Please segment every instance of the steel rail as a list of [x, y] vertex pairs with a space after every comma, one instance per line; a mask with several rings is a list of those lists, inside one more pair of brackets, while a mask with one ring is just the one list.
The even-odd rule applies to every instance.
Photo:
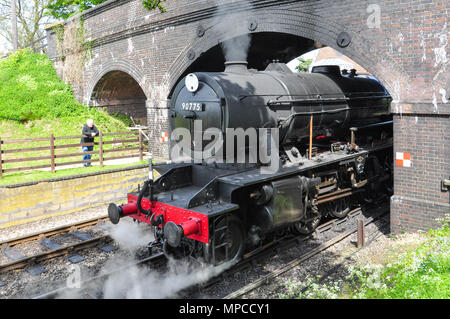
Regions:
[[102, 216], [79, 222], [63, 226], [56, 227], [42, 232], [37, 232], [27, 235], [10, 239], [0, 242], [0, 246], [7, 245], [11, 247], [21, 244], [40, 239], [40, 238], [52, 236], [77, 229], [80, 229], [92, 226], [98, 224], [99, 222], [108, 220], [108, 215]]
[[[101, 243], [107, 244], [113, 240], [106, 234], [101, 236], [100, 236], [73, 244], [60, 247], [56, 249], [44, 251], [38, 254], [26, 257], [0, 265], [0, 273], [8, 272], [9, 271], [23, 268], [47, 260], [62, 256], [65, 256], [77, 251], [95, 246]], [[100, 222], [107, 220], [107, 216], [102, 216], [79, 222], [50, 229], [42, 232], [38, 232], [20, 237], [0, 242], [0, 247], [8, 246], [11, 247], [45, 238], [72, 231], [96, 225]]]
[[[265, 284], [271, 280], [279, 276], [297, 266], [303, 262], [309, 259], [353, 234], [357, 231], [357, 227], [351, 227], [353, 228], [340, 235], [322, 244], [316, 248], [306, 253], [290, 262], [283, 267], [261, 278], [250, 284], [245, 286], [238, 290], [227, 295], [222, 299], [235, 299]], [[373, 222], [380, 217], [387, 213], [388, 208], [380, 207], [377, 209], [382, 209], [382, 211], [377, 213], [375, 216], [371, 216], [364, 221], [364, 224], [367, 225]]]
[[[129, 269], [131, 267], [136, 266], [150, 262], [155, 262], [166, 258], [163, 253], [159, 253], [143, 259], [136, 262], [112, 271], [108, 273], [96, 276], [88, 279], [80, 283], [80, 286], [83, 287], [88, 285], [94, 281], [107, 278], [108, 277], [123, 270]], [[260, 255], [262, 253], [267, 252], [276, 248], [275, 246], [280, 242], [271, 242], [263, 247], [262, 249], [254, 251], [245, 255], [244, 257], [244, 261], [236, 265], [237, 268], [242, 267], [242, 263], [247, 263], [253, 258]], [[33, 297], [33, 299], [47, 299], [56, 298], [64, 292], [76, 289], [76, 288], [61, 287], [53, 291], [37, 296]], [[319, 228], [325, 228], [337, 221], [337, 219], [333, 219], [319, 226]], [[349, 215], [356, 212], [361, 210], [361, 207], [353, 210]], [[295, 238], [290, 240], [290, 242], [297, 241], [298, 243], [299, 238]], [[78, 292], [82, 292], [82, 290], [86, 290], [88, 288], [81, 288]], [[312, 236], [302, 238], [302, 240], [306, 240]]]
[[166, 259], [165, 255], [162, 252], [140, 260], [125, 266], [121, 267], [110, 272], [95, 276], [80, 282], [80, 287], [86, 287], [84, 288], [77, 288], [61, 287], [52, 291], [39, 295], [33, 297], [30, 299], [56, 299], [60, 295], [65, 292], [75, 291], [80, 293], [87, 289], [89, 285], [98, 280], [105, 279], [108, 277], [120, 272], [139, 265], [151, 262], [155, 262]]
[[[219, 277], [242, 268], [247, 264], [267, 253], [280, 250], [282, 243], [284, 247], [294, 244], [298, 244], [311, 238], [314, 237], [314, 234], [307, 236], [298, 236], [287, 240], [273, 242], [266, 245], [262, 248], [249, 253], [244, 256], [244, 260], [228, 271], [214, 278], [202, 285], [203, 289], [215, 283]], [[106, 278], [114, 274], [131, 267], [136, 266], [150, 262], [155, 262], [161, 260], [167, 260], [163, 253], [159, 253], [132, 263], [128, 265], [112, 271], [111, 272], [93, 277], [81, 282], [81, 287], [76, 292], [81, 293], [89, 288], [89, 284], [95, 281]], [[46, 299], [57, 298], [61, 293], [66, 292], [73, 291], [77, 288], [62, 287], [57, 289], [31, 298], [36, 299]], [[332, 228], [332, 226], [340, 219], [333, 219], [321, 225], [316, 229], [320, 232], [323, 232]], [[363, 213], [364, 206], [353, 210], [349, 213], [346, 221], [348, 222], [352, 220], [356, 217]], [[191, 288], [187, 288], [182, 290], [183, 291]], [[90, 295], [87, 291], [85, 294]], [[375, 208], [380, 210], [380, 207]], [[353, 229], [351, 233], [355, 232]], [[359, 215], [356, 215], [357, 211]]]
[[0, 265], [0, 273], [18, 269], [41, 262], [47, 260], [62, 256], [68, 255], [80, 250], [93, 247], [102, 243], [107, 244], [113, 240], [107, 235], [103, 235], [94, 238], [77, 243], [61, 247], [57, 249], [46, 251], [36, 255], [30, 256], [8, 263]]
[[[352, 210], [348, 213], [346, 217], [342, 219], [334, 218], [318, 226], [314, 233], [307, 235], [299, 235], [288, 238], [285, 237], [271, 242], [263, 246], [244, 255], [242, 260], [232, 267], [221, 274], [209, 280], [205, 283], [198, 285], [200, 289], [208, 289], [228, 276], [231, 276], [246, 268], [250, 265], [253, 265], [257, 260], [266, 259], [272, 256], [275, 252], [277, 253], [283, 250], [287, 250], [295, 246], [312, 239], [317, 238], [327, 231], [332, 230], [333, 232], [337, 225], [338, 226], [349, 223], [354, 220], [362, 214], [364, 209], [368, 209], [367, 204]], [[183, 291], [189, 291], [194, 287], [183, 289]], [[381, 209], [378, 207], [374, 209]]]
[[[363, 249], [368, 246], [374, 241], [383, 235], [384, 234], [379, 232], [375, 231], [370, 234], [378, 233], [365, 244], [353, 252], [349, 255], [345, 257], [343, 257], [341, 262], [329, 270], [328, 272], [321, 276], [321, 277], [318, 281], [318, 283], [320, 283], [329, 276], [334, 273], [340, 268], [343, 266], [345, 261], [350, 260], [351, 257], [355, 255]], [[313, 284], [310, 284], [302, 289], [300, 293], [303, 293]], [[374, 223], [377, 221], [373, 221]]]

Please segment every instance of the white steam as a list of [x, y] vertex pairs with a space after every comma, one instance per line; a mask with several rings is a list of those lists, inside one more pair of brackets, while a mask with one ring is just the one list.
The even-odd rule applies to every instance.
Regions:
[[148, 224], [142, 223], [141, 224], [132, 222], [129, 220], [122, 219], [119, 224], [110, 228], [110, 235], [113, 240], [117, 243], [120, 248], [128, 251], [132, 251], [136, 250], [145, 246], [154, 240], [154, 236], [150, 226]]
[[99, 298], [110, 299], [151, 299], [176, 298], [180, 291], [194, 285], [207, 281], [233, 265], [231, 262], [216, 267], [191, 261], [169, 259], [168, 267], [158, 271], [149, 267], [149, 265], [135, 265], [137, 261], [134, 252], [143, 247], [155, 239], [151, 229], [147, 224], [139, 224], [123, 219], [118, 225], [110, 228], [110, 234], [120, 248], [115, 255], [108, 259], [99, 272], [97, 276], [107, 275], [106, 281], [87, 280], [94, 277], [75, 265], [78, 270], [78, 277], [74, 277], [67, 280], [75, 289], [63, 290], [56, 298], [63, 299]]
[[[215, 26], [215, 30], [220, 34], [228, 34], [232, 35], [241, 34], [241, 35], [221, 43], [222, 48], [226, 61], [247, 61], [248, 51], [251, 44], [251, 35], [248, 29], [248, 21], [243, 14], [239, 15], [234, 14], [224, 8], [226, 7], [219, 5], [224, 1], [215, 0], [215, 3], [218, 7], [213, 23]], [[247, 0], [246, 5], [251, 9], [251, 2]]]
[[180, 291], [193, 285], [205, 282], [211, 278], [218, 275], [232, 265], [226, 264], [216, 267], [209, 265], [193, 265], [181, 260], [169, 260], [168, 270], [162, 273], [147, 268], [137, 267], [130, 268], [126, 271], [115, 274], [108, 278], [103, 288], [103, 297], [106, 299], [151, 299], [176, 298]]
[[223, 42], [222, 43], [222, 47], [225, 58], [225, 61], [247, 61], [248, 53], [250, 46], [251, 42], [251, 38], [250, 34], [248, 34]]

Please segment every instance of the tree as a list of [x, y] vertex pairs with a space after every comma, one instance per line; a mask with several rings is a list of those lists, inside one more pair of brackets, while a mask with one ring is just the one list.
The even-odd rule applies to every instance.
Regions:
[[47, 14], [52, 16], [57, 19], [67, 19], [71, 16], [84, 11], [99, 4], [106, 2], [108, 0], [51, 0], [46, 7], [47, 11]]
[[[17, 17], [18, 27], [18, 41], [19, 47], [24, 47], [32, 44], [33, 49], [39, 47], [40, 43], [32, 43], [44, 36], [44, 32], [43, 27], [51, 21], [50, 17], [45, 16], [44, 12], [46, 7], [50, 0], [16, 0]], [[11, 0], [0, 0], [0, 37], [2, 37], [12, 44], [13, 42], [13, 36], [11, 24]]]
[[162, 12], [166, 12], [166, 10], [164, 6], [160, 3], [165, 1], [167, 0], [143, 0], [143, 4], [144, 8], [150, 11], [155, 9], [157, 8]]
[[311, 59], [304, 59], [303, 57], [299, 57], [298, 60], [300, 63], [296, 68], [297, 71], [300, 72], [308, 72], [309, 70], [310, 65], [311, 65], [313, 60]]
[[17, 51], [18, 47], [18, 42], [17, 15], [16, 1], [15, 0], [11, 0], [10, 5], [11, 3], [11, 38], [13, 46], [13, 50], [16, 51]]
[[[51, 0], [47, 6], [48, 14], [52, 16], [57, 19], [66, 19], [75, 14], [82, 12], [95, 6], [102, 3], [106, 2], [108, 0]], [[162, 12], [166, 12], [165, 8], [161, 3], [167, 0], [142, 0], [143, 7], [148, 10], [158, 9]]]

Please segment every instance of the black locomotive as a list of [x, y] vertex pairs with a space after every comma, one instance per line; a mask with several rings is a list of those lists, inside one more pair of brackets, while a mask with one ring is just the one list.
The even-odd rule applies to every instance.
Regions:
[[[248, 70], [246, 62], [228, 62], [224, 72], [190, 74], [176, 86], [171, 100], [170, 117], [172, 132], [177, 129], [203, 138], [211, 127], [215, 129], [215, 137], [199, 141], [173, 136], [172, 149], [184, 142], [185, 149], [191, 150], [195, 159], [188, 163], [176, 163], [159, 167], [166, 172], [155, 181], [148, 179], [142, 188], [128, 194], [128, 204], [120, 206], [111, 203], [108, 210], [111, 221], [116, 224], [124, 215], [152, 225], [157, 239], [149, 247], [161, 246], [166, 253], [201, 257], [213, 264], [239, 259], [247, 251], [256, 249], [279, 234], [288, 231], [304, 234], [312, 233], [324, 216], [343, 218], [355, 206], [389, 192], [392, 187], [392, 122], [389, 110], [391, 97], [384, 87], [373, 77], [357, 75], [354, 71], [341, 73], [338, 66], [316, 66], [311, 73], [292, 73], [285, 64], [276, 62], [270, 64], [265, 71]], [[276, 157], [275, 169], [263, 170], [270, 165], [261, 156], [262, 144], [272, 160]], [[278, 138], [274, 140], [270, 134], [251, 134], [253, 129], [262, 129], [266, 132], [277, 132]], [[244, 133], [244, 139], [239, 144], [237, 135], [229, 136], [237, 130]]]

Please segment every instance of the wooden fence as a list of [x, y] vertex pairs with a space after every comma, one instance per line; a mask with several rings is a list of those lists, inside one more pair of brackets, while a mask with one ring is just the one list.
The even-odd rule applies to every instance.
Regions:
[[[79, 164], [99, 162], [100, 166], [104, 166], [104, 161], [130, 158], [139, 156], [140, 160], [143, 161], [143, 134], [140, 132], [99, 133], [99, 136], [95, 138], [99, 142], [81, 144], [81, 142], [70, 144], [60, 144], [72, 139], [80, 139], [85, 136], [74, 136], [56, 137], [52, 134], [49, 138], [44, 138], [13, 140], [2, 140], [0, 137], [0, 179], [4, 173], [13, 172], [34, 170], [50, 168], [52, 172], [55, 172], [57, 167]], [[76, 148], [80, 149], [85, 146], [95, 146], [99, 149], [89, 152], [80, 152], [75, 153], [69, 149]], [[71, 158], [98, 154], [98, 159], [71, 161]], [[30, 162], [41, 165], [24, 164], [28, 166], [16, 167], [10, 167], [23, 163], [28, 163]], [[40, 147], [28, 147], [29, 143], [39, 142]], [[28, 144], [23, 148], [17, 148], [16, 144]], [[104, 156], [109, 153], [121, 156], [106, 157]], [[43, 156], [26, 156], [30, 153]], [[10, 158], [9, 154], [14, 154], [15, 158]], [[130, 153], [134, 151], [138, 151], [138, 153]], [[13, 144], [13, 148], [9, 147]]]

